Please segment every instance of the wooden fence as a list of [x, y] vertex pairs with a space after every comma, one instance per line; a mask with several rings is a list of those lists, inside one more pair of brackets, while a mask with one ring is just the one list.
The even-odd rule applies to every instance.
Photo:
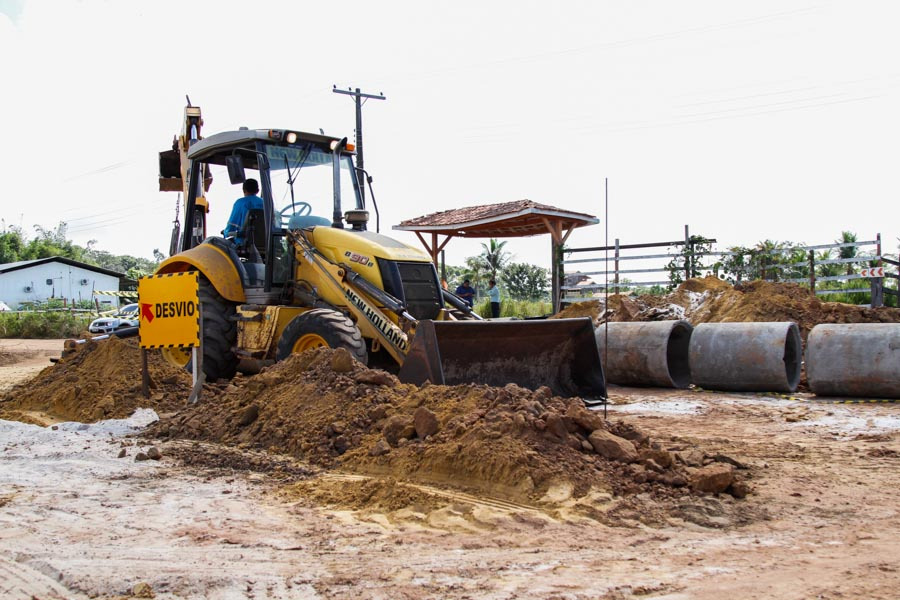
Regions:
[[[667, 288], [687, 278], [706, 275], [726, 276], [738, 283], [754, 274], [759, 279], [805, 284], [817, 295], [860, 293], [870, 294], [872, 307], [884, 305], [884, 295], [893, 296], [900, 305], [900, 261], [882, 255], [881, 233], [872, 240], [800, 246], [749, 249], [745, 252], [715, 250], [716, 239], [690, 235], [689, 226], [684, 226], [684, 240], [665, 241], [623, 245], [618, 238], [613, 246], [566, 248], [564, 253], [571, 258], [561, 261], [570, 284], [561, 286], [561, 304], [573, 302], [598, 292], [618, 292], [622, 289], [657, 287]], [[845, 289], [831, 289], [821, 286], [823, 282], [844, 282], [864, 279], [864, 285]], [[857, 249], [848, 257], [840, 257], [841, 248], [868, 249], [860, 254]], [[666, 248], [665, 253], [644, 250]], [[830, 257], [831, 251], [837, 251], [838, 257]], [[845, 272], [836, 273], [842, 266]]]

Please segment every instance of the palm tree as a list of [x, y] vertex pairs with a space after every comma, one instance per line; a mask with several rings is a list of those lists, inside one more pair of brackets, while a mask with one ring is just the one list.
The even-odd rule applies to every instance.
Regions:
[[[839, 257], [842, 259], [847, 259], [854, 258], [858, 255], [857, 246], [839, 247]], [[853, 243], [857, 241], [857, 236], [855, 233], [848, 231], [842, 231], [840, 239], [836, 240], [836, 243]], [[855, 263], [846, 263], [846, 274], [849, 275], [853, 274], [855, 267]]]
[[505, 241], [499, 242], [494, 238], [490, 238], [489, 244], [481, 243], [483, 250], [479, 257], [484, 267], [484, 271], [488, 273], [492, 279], [496, 279], [498, 274], [509, 260], [511, 256], [509, 252], [504, 251], [503, 249], [507, 242]]

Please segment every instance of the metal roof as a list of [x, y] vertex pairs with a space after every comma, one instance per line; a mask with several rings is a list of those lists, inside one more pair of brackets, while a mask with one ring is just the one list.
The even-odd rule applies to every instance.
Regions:
[[525, 199], [500, 204], [482, 205], [443, 211], [403, 221], [398, 225], [393, 226], [394, 230], [435, 233], [458, 237], [484, 238], [524, 237], [549, 233], [548, 223], [559, 224], [564, 230], [599, 223], [599, 219], [591, 215], [566, 210]]
[[93, 265], [87, 264], [64, 257], [55, 256], [32, 260], [7, 263], [0, 264], [0, 273], [5, 273], [28, 268], [51, 262], [56, 262], [84, 269], [119, 278], [124, 278], [126, 274], [114, 271]]

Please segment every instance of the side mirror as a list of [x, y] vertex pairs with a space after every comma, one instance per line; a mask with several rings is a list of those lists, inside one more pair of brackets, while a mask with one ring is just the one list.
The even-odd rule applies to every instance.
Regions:
[[239, 184], [244, 182], [246, 178], [242, 158], [240, 155], [231, 155], [226, 157], [226, 166], [231, 184]]

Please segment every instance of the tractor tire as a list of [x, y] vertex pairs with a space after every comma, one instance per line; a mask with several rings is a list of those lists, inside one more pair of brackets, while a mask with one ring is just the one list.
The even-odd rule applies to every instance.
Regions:
[[[236, 305], [222, 297], [206, 277], [200, 275], [199, 280], [199, 300], [202, 312], [202, 337], [203, 361], [202, 366], [207, 381], [213, 382], [217, 379], [231, 379], [235, 374], [239, 359], [233, 352], [237, 339], [237, 325], [234, 319]], [[188, 362], [187, 369], [192, 372], [192, 360]]]
[[339, 312], [327, 309], [313, 309], [296, 316], [285, 328], [278, 342], [276, 354], [276, 359], [282, 361], [292, 354], [318, 347], [346, 348], [355, 359], [365, 365], [369, 362], [365, 341], [356, 325], [350, 319]]

